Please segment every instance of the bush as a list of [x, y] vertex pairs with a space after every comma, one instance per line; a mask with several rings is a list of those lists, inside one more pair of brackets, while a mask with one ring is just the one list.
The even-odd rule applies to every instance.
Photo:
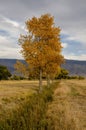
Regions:
[[86, 79], [84, 77], [80, 76], [79, 75], [78, 79], [81, 80]]
[[26, 78], [20, 76], [14, 75], [9, 79], [14, 80], [22, 80]]
[[69, 72], [66, 70], [62, 68], [60, 74], [56, 76], [56, 79], [67, 79], [68, 77]]
[[0, 65], [0, 80], [7, 80], [10, 76], [11, 78], [11, 73], [9, 71], [6, 66], [4, 66]]

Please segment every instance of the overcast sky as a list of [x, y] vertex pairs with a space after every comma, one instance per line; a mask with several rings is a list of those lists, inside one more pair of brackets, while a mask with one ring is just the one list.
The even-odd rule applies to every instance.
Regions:
[[86, 0], [0, 0], [0, 58], [14, 58], [18, 59], [22, 58], [22, 55], [18, 52], [20, 52], [21, 48], [18, 44], [18, 41], [20, 34], [24, 34], [25, 32], [25, 21], [30, 18], [30, 20], [33, 16], [40, 17], [42, 14], [49, 13], [53, 16], [54, 16], [55, 24], [55, 26], [60, 26], [61, 30], [61, 40], [63, 48], [62, 53], [66, 59], [82, 60], [86, 60]]

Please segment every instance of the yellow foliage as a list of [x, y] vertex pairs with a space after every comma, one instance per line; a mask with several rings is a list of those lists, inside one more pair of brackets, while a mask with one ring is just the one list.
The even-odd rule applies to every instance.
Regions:
[[19, 41], [22, 48], [21, 54], [22, 53], [24, 57], [27, 62], [28, 63], [32, 66], [36, 68], [41, 70], [42, 72], [44, 71], [49, 74], [54, 73], [56, 73], [60, 67], [60, 66], [63, 61], [63, 56], [61, 54], [61, 50], [62, 48], [60, 38], [60, 31], [61, 31], [59, 27], [55, 27], [54, 24], [54, 17], [48, 14], [44, 14], [46, 15], [42, 15], [40, 18], [34, 17], [31, 19], [26, 21], [26, 25], [28, 33], [26, 36], [21, 35]]
[[17, 71], [23, 76], [26, 77], [28, 77], [29, 73], [28, 75], [28, 67], [25, 67], [27, 66], [19, 61], [17, 61], [15, 65], [14, 66], [14, 67], [16, 70]]

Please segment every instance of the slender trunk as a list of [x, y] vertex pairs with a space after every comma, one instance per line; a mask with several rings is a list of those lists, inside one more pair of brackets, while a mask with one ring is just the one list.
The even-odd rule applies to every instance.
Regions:
[[39, 91], [42, 91], [42, 70], [40, 68], [40, 72], [39, 83]]
[[47, 85], [49, 88], [50, 84], [50, 77], [51, 76], [47, 75]]

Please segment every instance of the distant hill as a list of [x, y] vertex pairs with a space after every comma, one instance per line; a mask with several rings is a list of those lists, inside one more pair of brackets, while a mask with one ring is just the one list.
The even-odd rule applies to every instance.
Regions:
[[85, 76], [86, 78], [86, 61], [82, 61], [72, 60], [67, 60], [66, 59], [65, 64], [62, 65], [62, 67], [68, 70], [70, 75], [76, 75]]
[[[75, 75], [86, 76], [86, 61], [82, 61], [72, 60], [66, 60], [64, 64], [63, 63], [62, 68], [64, 68], [68, 70], [70, 75]], [[8, 69], [13, 75], [15, 71], [14, 68], [14, 64], [16, 63], [17, 59], [0, 59], [0, 65], [3, 65], [7, 66]], [[20, 61], [24, 63], [24, 60], [18, 60]]]

